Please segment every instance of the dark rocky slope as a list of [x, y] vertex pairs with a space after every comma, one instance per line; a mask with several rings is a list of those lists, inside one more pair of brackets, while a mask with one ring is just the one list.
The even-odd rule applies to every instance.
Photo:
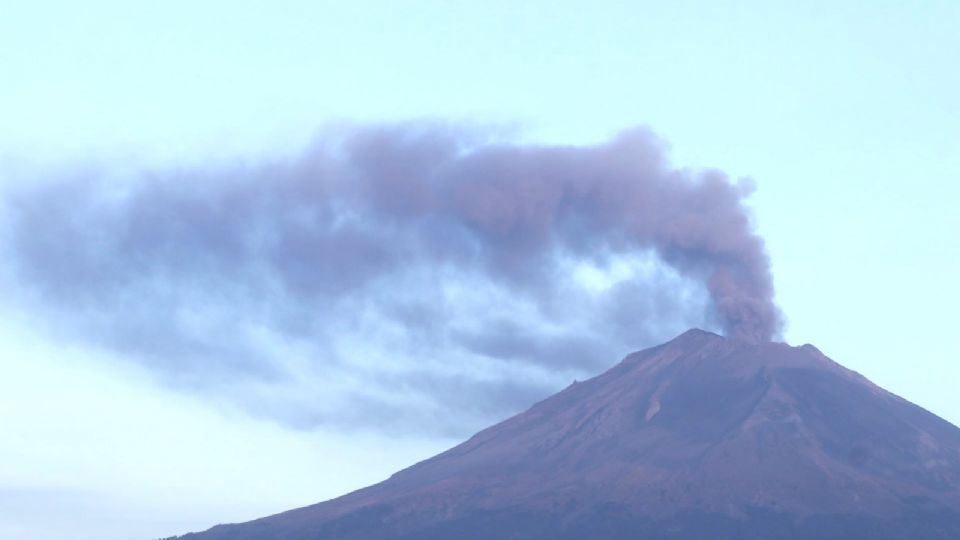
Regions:
[[400, 472], [385, 481], [334, 500], [242, 524], [223, 525], [181, 538], [192, 540], [458, 540], [795, 539], [960, 539], [960, 428], [884, 390], [827, 358], [812, 346], [793, 347], [778, 343], [748, 343], [693, 329], [666, 344], [633, 354], [604, 374], [573, 385], [516, 416], [479, 433], [461, 445]]

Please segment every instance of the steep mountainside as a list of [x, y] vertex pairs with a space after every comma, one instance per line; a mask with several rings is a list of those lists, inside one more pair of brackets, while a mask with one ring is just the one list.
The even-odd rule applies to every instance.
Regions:
[[960, 429], [829, 360], [812, 346], [791, 347], [780, 343], [748, 343], [693, 329], [666, 344], [635, 353], [604, 374], [569, 387], [516, 416], [479, 433], [461, 445], [400, 472], [383, 482], [333, 500], [243, 524], [224, 525], [182, 538], [193, 540], [489, 540], [765, 539], [960, 539]]

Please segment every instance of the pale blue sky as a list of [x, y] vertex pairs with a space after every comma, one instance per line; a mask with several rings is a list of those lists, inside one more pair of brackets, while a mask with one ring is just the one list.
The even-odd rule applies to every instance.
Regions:
[[[960, 114], [956, 96], [960, 95], [960, 3], [934, 2], [703, 2], [383, 2], [4, 2], [0, 7], [0, 179], [29, 181], [40, 172], [82, 166], [196, 166], [294, 153], [330, 122], [395, 120], [428, 117], [502, 126], [525, 140], [561, 143], [595, 143], [628, 126], [647, 125], [670, 143], [676, 165], [719, 168], [735, 176], [751, 176], [759, 188], [749, 201], [772, 258], [779, 303], [788, 317], [787, 342], [815, 344], [832, 358], [955, 423], [960, 423], [960, 340], [956, 329], [960, 267]], [[35, 502], [9, 516], [0, 506], [0, 536], [28, 538], [121, 538], [169, 535], [319, 500], [368, 482], [448, 445], [450, 440], [408, 438], [399, 443], [386, 435], [289, 431], [154, 385], [148, 376], [109, 360], [108, 353], [80, 349], [44, 338], [43, 323], [0, 303], [7, 329], [0, 337], [0, 363], [15, 386], [0, 394], [0, 420], [16, 444], [5, 444], [0, 467], [0, 496]], [[197, 452], [164, 452], [133, 434], [140, 417]], [[121, 507], [132, 516], [159, 507], [154, 518], [106, 523], [93, 516]], [[243, 479], [217, 460], [239, 446], [250, 450], [235, 461]], [[257, 480], [273, 485], [268, 494], [251, 501], [235, 493], [260, 488]], [[106, 467], [103, 454], [121, 462], [139, 456], [143, 466]], [[198, 511], [185, 516], [172, 494]], [[199, 444], [202, 432], [218, 434], [210, 444]], [[379, 450], [398, 444], [386, 461]]]

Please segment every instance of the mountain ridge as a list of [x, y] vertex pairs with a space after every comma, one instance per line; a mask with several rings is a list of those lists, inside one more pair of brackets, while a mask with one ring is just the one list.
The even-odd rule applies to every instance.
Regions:
[[633, 538], [641, 532], [652, 538], [696, 538], [710, 529], [739, 531], [737, 538], [794, 538], [813, 523], [818, 535], [871, 534], [873, 538], [907, 538], [909, 533], [929, 538], [960, 537], [960, 428], [880, 388], [861, 375], [837, 364], [811, 345], [748, 342], [694, 329], [658, 346], [631, 354], [606, 372], [570, 386], [513, 417], [481, 431], [463, 443], [401, 471], [382, 482], [329, 501], [239, 525], [226, 525], [182, 538], [191, 540], [302, 539], [346, 539], [465, 538], [465, 528], [485, 531], [486, 538]]

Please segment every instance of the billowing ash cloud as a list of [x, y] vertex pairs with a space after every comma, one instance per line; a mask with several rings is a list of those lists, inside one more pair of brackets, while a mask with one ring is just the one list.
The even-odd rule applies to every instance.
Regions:
[[150, 367], [169, 383], [239, 403], [254, 412], [303, 426], [334, 422], [463, 431], [445, 414], [451, 410], [487, 421], [532, 402], [573, 377], [591, 373], [629, 351], [667, 337], [691, 325], [719, 326], [726, 334], [753, 340], [772, 339], [780, 330], [768, 259], [742, 202], [750, 187], [729, 182], [722, 173], [671, 168], [658, 141], [644, 129], [625, 132], [606, 144], [582, 147], [509, 144], [485, 137], [483, 133], [427, 123], [348, 128], [328, 133], [295, 159], [215, 170], [167, 170], [118, 179], [107, 170], [23, 185], [4, 196], [10, 212], [9, 254], [20, 282], [20, 298], [62, 335], [90, 341]]

